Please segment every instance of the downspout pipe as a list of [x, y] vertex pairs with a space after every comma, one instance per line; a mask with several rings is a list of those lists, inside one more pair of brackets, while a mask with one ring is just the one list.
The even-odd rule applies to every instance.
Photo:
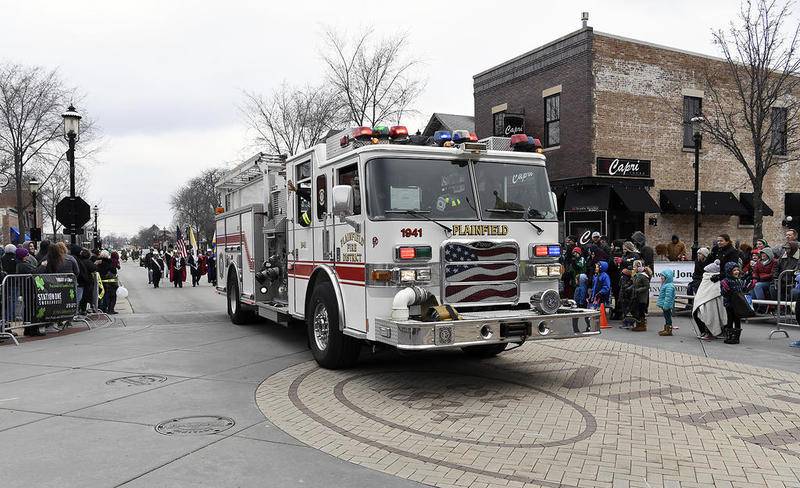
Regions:
[[419, 305], [430, 297], [430, 292], [418, 286], [410, 286], [398, 291], [393, 300], [392, 307], [391, 319], [397, 321], [405, 321], [409, 319], [409, 307], [413, 305]]

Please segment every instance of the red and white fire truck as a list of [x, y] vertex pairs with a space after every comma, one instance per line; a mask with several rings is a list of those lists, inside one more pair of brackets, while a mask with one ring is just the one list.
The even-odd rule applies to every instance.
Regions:
[[525, 135], [481, 140], [466, 131], [438, 132], [431, 138], [409, 135], [404, 126], [349, 129], [287, 159], [261, 153], [226, 173], [217, 186], [223, 195], [224, 211], [216, 217], [218, 292], [227, 295], [228, 313], [233, 323], [242, 323], [255, 314], [285, 325], [293, 318], [306, 322], [312, 354], [322, 367], [337, 368], [354, 364], [363, 344], [382, 344], [404, 350], [460, 348], [470, 355], [489, 356], [502, 352], [509, 345], [537, 339], [585, 337], [599, 334], [599, 315], [596, 311], [581, 309], [559, 298], [560, 256], [555, 196], [551, 193], [539, 141]]

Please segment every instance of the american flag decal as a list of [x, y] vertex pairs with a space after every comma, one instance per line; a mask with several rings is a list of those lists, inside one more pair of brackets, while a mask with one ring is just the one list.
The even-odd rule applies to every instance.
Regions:
[[[490, 247], [482, 247], [475, 246], [470, 243], [448, 243], [445, 247], [445, 260], [449, 262], [476, 261], [513, 261], [517, 259], [518, 253], [518, 247], [515, 243], [507, 242], [494, 244]], [[488, 241], [480, 241], [480, 244], [484, 244]]]
[[513, 263], [477, 264], [448, 264], [445, 268], [445, 277], [448, 282], [468, 282], [515, 281], [518, 273], [518, 264]]
[[445, 243], [443, 260], [444, 298], [445, 303], [464, 305], [478, 305], [516, 302], [518, 298], [519, 247], [515, 241], [490, 241], [486, 240], [464, 241], [459, 240]]
[[477, 303], [506, 302], [512, 301], [516, 299], [518, 294], [517, 285], [514, 283], [504, 283], [506, 284], [478, 285], [448, 285], [445, 289], [445, 294], [449, 303], [457, 303], [470, 302]]

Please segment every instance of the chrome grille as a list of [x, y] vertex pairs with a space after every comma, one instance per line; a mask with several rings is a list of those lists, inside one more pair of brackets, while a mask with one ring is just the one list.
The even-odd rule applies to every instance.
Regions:
[[519, 297], [519, 245], [513, 240], [476, 240], [453, 240], [444, 242], [441, 249], [442, 285], [442, 295], [444, 303], [463, 306], [476, 306], [492, 304], [517, 304]]

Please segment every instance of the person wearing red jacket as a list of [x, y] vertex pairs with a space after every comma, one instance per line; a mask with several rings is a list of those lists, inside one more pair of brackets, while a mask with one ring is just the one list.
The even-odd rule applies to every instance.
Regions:
[[751, 272], [754, 285], [752, 293], [755, 299], [764, 300], [770, 299], [770, 288], [773, 278], [773, 272], [776, 262], [771, 248], [765, 247], [758, 251], [758, 260], [752, 268]]

